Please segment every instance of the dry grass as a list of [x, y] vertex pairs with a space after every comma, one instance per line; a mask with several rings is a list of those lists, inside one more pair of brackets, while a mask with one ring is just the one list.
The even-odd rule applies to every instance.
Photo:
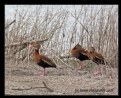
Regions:
[[[19, 6], [15, 8], [15, 13], [14, 13], [12, 18], [10, 19], [5, 18], [5, 27], [7, 27], [5, 30], [5, 44], [8, 45], [15, 43], [20, 43], [28, 41], [45, 39], [49, 37], [50, 36], [49, 40], [48, 40], [41, 45], [45, 47], [43, 50], [43, 53], [49, 56], [50, 54], [52, 58], [54, 58], [53, 53], [57, 56], [66, 55], [70, 55], [70, 49], [76, 45], [78, 43], [85, 47], [87, 49], [92, 43], [96, 49], [97, 52], [101, 53], [109, 64], [109, 66], [116, 67], [118, 67], [118, 6], [114, 5], [106, 5], [108, 6], [102, 5], [90, 5], [86, 6], [82, 5], [78, 6], [79, 9], [76, 8], [76, 6], [72, 6], [73, 10], [63, 9], [50, 9], [46, 6], [47, 7], [41, 6], [20, 6], [19, 4]], [[10, 58], [15, 57], [13, 58], [17, 60], [16, 61], [21, 58], [23, 60], [27, 61], [28, 55], [28, 51], [29, 51], [26, 47], [14, 46], [16, 47], [11, 47], [5, 48], [5, 56], [6, 58]], [[31, 57], [32, 52], [31, 49], [29, 53]], [[15, 23], [11, 21], [16, 20]], [[30, 7], [34, 7], [31, 10]], [[41, 10], [45, 10], [44, 12]], [[55, 63], [58, 63], [58, 59], [57, 62]], [[12, 22], [13, 24], [10, 23]]]
[[[35, 6], [31, 5], [25, 6], [19, 5], [15, 8], [15, 12], [12, 17], [8, 20], [5, 16], [5, 45], [13, 45], [15, 46], [5, 48], [5, 94], [8, 95], [55, 95], [57, 94], [62, 95], [66, 94], [73, 95], [116, 95], [118, 94], [118, 70], [117, 72], [118, 66], [118, 5], [79, 5], [78, 8], [76, 6], [72, 6], [72, 10], [67, 9], [63, 9], [63, 5], [58, 9], [50, 9], [49, 6], [39, 5]], [[92, 64], [84, 62], [86, 66], [82, 71], [77, 71], [74, 67], [78, 66], [79, 61], [74, 58], [60, 58], [63, 56], [70, 56], [70, 51], [77, 43], [81, 44], [86, 50], [92, 43], [96, 49], [96, 51], [102, 54], [108, 63], [106, 66], [104, 66], [103, 76], [97, 75], [99, 76], [93, 76], [92, 73], [93, 68]], [[20, 44], [24, 42], [30, 42], [34, 40], [39, 40], [46, 39], [49, 38], [48, 40], [41, 43], [42, 54], [46, 55], [54, 61], [59, 68], [57, 69], [48, 69], [48, 76], [42, 77], [37, 74], [43, 69], [36, 66], [33, 62], [32, 55], [33, 49], [27, 48], [27, 45], [15, 45], [18, 43]], [[48, 87], [52, 89], [50, 91]]]
[[42, 68], [34, 64], [29, 64], [31, 65], [23, 64], [25, 65], [20, 64], [16, 65], [15, 64], [11, 65], [6, 65], [5, 72], [5, 95], [118, 95], [118, 80], [117, 67], [116, 69], [108, 70], [109, 73], [106, 75], [101, 75], [93, 76], [91, 72], [84, 70], [80, 70], [72, 69], [68, 67], [61, 67], [57, 69], [50, 68], [46, 69], [48, 70], [48, 75], [46, 76], [40, 76], [40, 72], [42, 71]]

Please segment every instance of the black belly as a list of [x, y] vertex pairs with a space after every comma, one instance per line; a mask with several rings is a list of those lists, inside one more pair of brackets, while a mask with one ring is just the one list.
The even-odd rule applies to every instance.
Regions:
[[41, 60], [37, 63], [37, 64], [42, 67], [44, 68], [48, 67], [52, 67], [52, 66], [48, 64]]
[[88, 57], [88, 56], [81, 54], [79, 54], [81, 55], [77, 58], [82, 61], [90, 59]]

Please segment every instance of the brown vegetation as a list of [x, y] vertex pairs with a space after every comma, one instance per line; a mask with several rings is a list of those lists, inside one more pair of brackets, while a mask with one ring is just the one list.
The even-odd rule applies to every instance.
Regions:
[[[33, 54], [32, 56], [33, 49], [29, 49], [27, 46], [29, 42], [30, 43], [35, 40], [40, 42], [42, 50], [42, 53], [46, 55], [52, 59], [54, 63], [56, 63], [59, 68], [63, 67], [74, 68], [77, 64], [78, 66], [78, 60], [72, 57], [70, 51], [77, 43], [81, 44], [86, 50], [89, 46], [93, 44], [93, 45], [96, 49], [96, 51], [102, 54], [108, 63], [105, 67], [106, 68], [111, 69], [113, 74], [114, 69], [119, 67], [118, 66], [118, 6], [114, 5], [78, 5], [78, 9], [77, 10], [76, 6], [71, 6], [73, 7], [73, 11], [66, 9], [50, 9], [49, 7], [45, 8], [45, 11], [43, 11], [43, 5], [38, 6], [40, 5], [34, 7], [33, 9], [28, 9], [33, 6], [27, 5], [29, 6], [27, 6], [18, 5], [15, 10], [15, 12], [12, 18], [10, 19], [5, 18], [5, 71], [11, 71], [13, 70], [12, 66], [13, 64], [15, 68], [19, 68], [21, 66], [25, 65], [26, 67], [30, 67], [31, 63], [33, 60]], [[89, 65], [94, 64], [89, 62], [85, 62], [85, 64], [89, 66]], [[9, 79], [13, 76], [7, 76], [9, 75], [5, 74]], [[11, 80], [6, 79], [6, 83], [7, 83]], [[108, 70], [107, 72], [108, 76], [110, 73]], [[32, 69], [32, 71], [36, 72], [36, 70]], [[34, 68], [35, 64], [31, 67]], [[18, 93], [13, 93], [13, 90], [12, 92], [13, 94], [17, 94]], [[10, 69], [8, 70], [6, 69], [10, 67]], [[65, 77], [61, 79], [64, 79], [68, 77]], [[74, 83], [77, 80], [73, 80]], [[116, 75], [118, 75], [116, 70]], [[63, 93], [59, 91], [62, 95]], [[11, 94], [7, 92], [6, 94]], [[48, 75], [48, 79], [50, 79], [49, 77]], [[117, 86], [116, 84], [114, 87]], [[23, 79], [22, 76], [21, 79]], [[43, 83], [42, 80], [41, 83]], [[6, 87], [8, 90], [7, 86]], [[57, 88], [52, 88], [55, 89]]]

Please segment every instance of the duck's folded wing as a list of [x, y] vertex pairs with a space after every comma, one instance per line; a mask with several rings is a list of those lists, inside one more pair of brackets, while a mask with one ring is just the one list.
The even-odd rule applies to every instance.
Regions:
[[53, 62], [47, 57], [43, 55], [41, 56], [41, 60], [48, 64], [49, 65], [53, 66], [51, 67], [56, 67], [55, 63]]
[[93, 57], [92, 61], [98, 64], [104, 64], [104, 59], [101, 55], [99, 56], [97, 55]]

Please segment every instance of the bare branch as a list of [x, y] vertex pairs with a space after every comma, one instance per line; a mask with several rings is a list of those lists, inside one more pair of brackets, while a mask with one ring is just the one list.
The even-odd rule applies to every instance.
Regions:
[[12, 21], [12, 22], [8, 24], [5, 28], [6, 29], [12, 24], [17, 21], [15, 20]]
[[89, 32], [86, 26], [83, 25], [73, 14], [71, 14], [82, 26], [86, 31], [89, 35]]
[[42, 84], [43, 82], [44, 86], [48, 91], [53, 92], [54, 92], [51, 88], [47, 86], [45, 82], [43, 80]]
[[[27, 41], [20, 43], [13, 43], [9, 45], [5, 45], [5, 48], [16, 46], [25, 45], [29, 44], [33, 42], [35, 42], [35, 40], [31, 41]], [[41, 40], [36, 40], [36, 42], [41, 42], [41, 43], [48, 40], [49, 38]]]

